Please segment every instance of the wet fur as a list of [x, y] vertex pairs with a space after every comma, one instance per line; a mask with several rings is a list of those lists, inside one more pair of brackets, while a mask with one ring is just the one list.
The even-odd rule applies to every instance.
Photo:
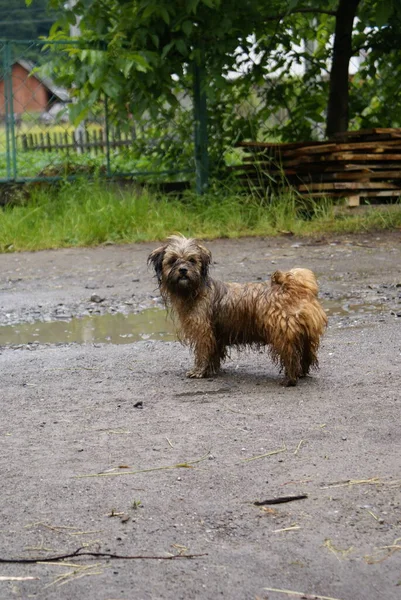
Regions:
[[209, 275], [211, 256], [210, 251], [197, 241], [180, 236], [171, 236], [166, 243], [152, 252], [147, 260], [155, 269], [161, 294], [167, 306], [178, 319], [180, 340], [192, 347], [195, 357], [194, 367], [186, 374], [190, 377], [200, 378], [215, 374], [226, 357], [229, 347], [267, 346], [272, 358], [285, 371], [285, 385], [296, 385], [298, 378], [306, 376], [312, 368], [318, 366], [317, 354], [321, 337], [327, 324], [327, 317], [317, 298], [318, 288], [315, 276], [310, 270], [298, 268], [285, 272], [277, 271], [273, 274], [269, 283], [226, 283], [212, 279]]

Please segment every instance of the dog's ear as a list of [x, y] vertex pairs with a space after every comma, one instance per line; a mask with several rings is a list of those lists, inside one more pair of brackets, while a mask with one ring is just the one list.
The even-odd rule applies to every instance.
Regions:
[[164, 245], [151, 252], [149, 256], [147, 262], [149, 266], [150, 263], [154, 267], [157, 278], [160, 284], [162, 277], [162, 266], [165, 253], [166, 249], [166, 245]]
[[201, 260], [201, 273], [204, 278], [208, 277], [209, 268], [211, 261], [212, 257], [211, 253], [207, 248], [202, 245], [198, 243], [197, 246]]

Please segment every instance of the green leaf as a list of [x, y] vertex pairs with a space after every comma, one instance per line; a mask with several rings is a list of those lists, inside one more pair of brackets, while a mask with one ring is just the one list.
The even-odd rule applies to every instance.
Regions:
[[132, 60], [136, 67], [136, 71], [146, 72], [151, 69], [151, 68], [147, 60], [141, 54], [137, 53], [133, 54], [130, 54]]
[[162, 18], [167, 25], [171, 24], [170, 23], [170, 16], [167, 10], [163, 7], [159, 7], [158, 10], [159, 13]]
[[377, 5], [376, 10], [376, 22], [379, 27], [381, 27], [387, 24], [389, 18], [394, 11], [393, 1], [389, 0], [380, 0]]
[[101, 89], [106, 95], [107, 96], [111, 98], [116, 99], [119, 97], [120, 93], [120, 87], [116, 81], [112, 79], [108, 79], [110, 80], [103, 81], [101, 85]]
[[163, 48], [161, 56], [162, 59], [166, 58], [166, 57], [173, 46], [174, 46], [175, 42], [176, 41], [172, 41]]
[[74, 26], [77, 25], [77, 18], [74, 12], [70, 11], [66, 11], [65, 16], [69, 24]]
[[76, 127], [81, 121], [85, 119], [88, 114], [90, 107], [86, 101], [81, 101], [77, 103], [70, 105], [69, 114], [70, 112], [70, 119]]
[[133, 60], [129, 60], [124, 64], [123, 71], [124, 77], [127, 78], [129, 77], [132, 69], [135, 63], [135, 61]]
[[175, 45], [178, 51], [184, 56], [186, 56], [188, 52], [187, 46], [184, 40], [182, 39], [178, 39], [177, 41], [176, 39]]
[[87, 98], [87, 103], [89, 107], [93, 106], [93, 104], [95, 104], [99, 98], [100, 94], [100, 89], [95, 89], [94, 88]]
[[145, 9], [142, 14], [142, 18], [145, 19], [146, 19], [152, 15], [157, 11], [157, 6], [150, 4]]
[[191, 35], [193, 27], [193, 23], [191, 21], [187, 20], [186, 20], [182, 23], [181, 27], [182, 31], [186, 34], [185, 35], [189, 37]]
[[195, 14], [199, 3], [199, 0], [188, 0], [187, 6], [189, 12]]
[[211, 8], [215, 8], [216, 6], [219, 2], [215, 0], [202, 0], [202, 3], [206, 5], [207, 7]]

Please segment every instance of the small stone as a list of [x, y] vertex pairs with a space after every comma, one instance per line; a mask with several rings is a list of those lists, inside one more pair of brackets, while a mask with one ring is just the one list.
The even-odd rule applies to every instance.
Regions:
[[101, 303], [106, 299], [101, 297], [97, 294], [92, 294], [91, 299], [90, 297], [91, 302], [100, 303]]

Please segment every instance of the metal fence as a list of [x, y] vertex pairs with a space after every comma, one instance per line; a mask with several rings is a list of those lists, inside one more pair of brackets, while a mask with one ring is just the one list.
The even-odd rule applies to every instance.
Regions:
[[[46, 181], [95, 175], [110, 178], [128, 177], [140, 182], [185, 182], [195, 185], [198, 192], [204, 191], [208, 185], [209, 163], [215, 174], [227, 173], [244, 159], [244, 153], [237, 144], [244, 141], [275, 142], [324, 138], [325, 101], [328, 83], [327, 78], [317, 77], [315, 99], [310, 103], [308, 95], [303, 94], [303, 102], [298, 101], [299, 91], [305, 89], [304, 75], [307, 71], [305, 64], [292, 73], [283, 69], [276, 74], [255, 79], [243, 71], [226, 77], [224, 86], [218, 85], [202, 66], [194, 65], [185, 84], [180, 82], [174, 92], [178, 101], [176, 107], [166, 106], [166, 102], [155, 102], [153, 113], [136, 120], [128, 114], [124, 125], [111, 120], [107, 97], [103, 98], [81, 124], [73, 123], [68, 114], [74, 95], [56, 78], [58, 60], [69, 61], [64, 45], [72, 46], [80, 43], [71, 41], [10, 41], [0, 41], [0, 183]], [[206, 84], [208, 88], [208, 106], [206, 106]], [[65, 64], [73, 73], [73, 65]]]
[[206, 187], [208, 174], [206, 119], [206, 102], [201, 83], [202, 71], [195, 66], [192, 89], [177, 90], [179, 109], [166, 115], [165, 107], [161, 105], [158, 117], [145, 116], [139, 120], [131, 119], [121, 127], [110, 120], [107, 97], [103, 99], [92, 113], [78, 125], [70, 122], [69, 107], [73, 100], [68, 89], [63, 88], [48, 68], [53, 54], [62, 51], [61, 42], [35, 41], [0, 41], [0, 183], [46, 181], [77, 177], [83, 174], [95, 174], [111, 178], [128, 177], [147, 182], [186, 181], [195, 183], [199, 192]]

